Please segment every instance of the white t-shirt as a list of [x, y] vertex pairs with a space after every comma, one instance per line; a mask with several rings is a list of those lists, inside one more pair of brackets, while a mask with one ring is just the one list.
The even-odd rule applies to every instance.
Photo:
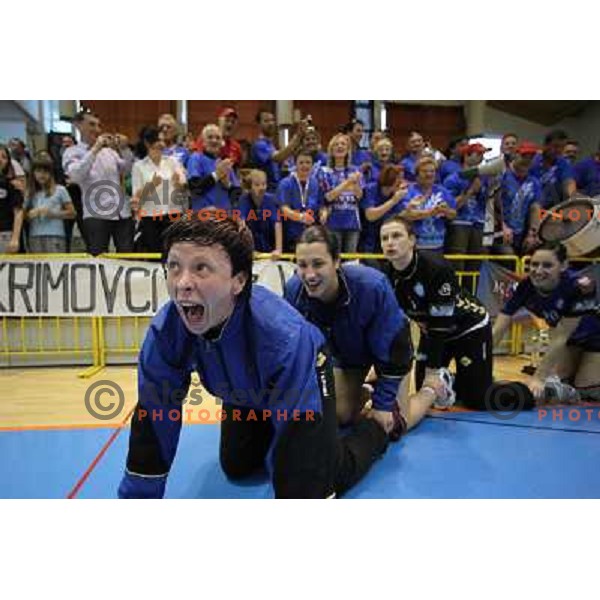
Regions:
[[14, 171], [15, 177], [25, 177], [25, 172], [23, 168], [19, 162], [13, 159], [11, 159], [12, 166]]
[[146, 212], [141, 215], [150, 217], [154, 214], [166, 214], [170, 211], [185, 211], [187, 207], [184, 194], [178, 191], [171, 180], [176, 172], [179, 177], [180, 184], [184, 184], [186, 180], [185, 171], [177, 160], [171, 157], [163, 156], [158, 166], [148, 156], [134, 163], [132, 170], [132, 191], [134, 196], [142, 192], [147, 183], [151, 183], [155, 174], [159, 175], [163, 181], [159, 186], [153, 188], [154, 193], [145, 193], [140, 199], [139, 209]]

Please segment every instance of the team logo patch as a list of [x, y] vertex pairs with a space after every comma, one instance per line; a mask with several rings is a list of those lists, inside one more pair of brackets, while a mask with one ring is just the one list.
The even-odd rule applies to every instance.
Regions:
[[464, 356], [459, 360], [460, 364], [464, 367], [468, 367], [471, 363], [472, 365], [472, 360], [466, 356]]
[[448, 305], [430, 305], [429, 314], [433, 317], [448, 317], [454, 315], [454, 304]]
[[450, 296], [451, 294], [451, 286], [449, 282], [443, 284], [439, 290], [439, 294], [442, 296]]
[[420, 282], [416, 282], [418, 283], [413, 288], [416, 295], [420, 297], [424, 297], [425, 293], [425, 291], [423, 286]]

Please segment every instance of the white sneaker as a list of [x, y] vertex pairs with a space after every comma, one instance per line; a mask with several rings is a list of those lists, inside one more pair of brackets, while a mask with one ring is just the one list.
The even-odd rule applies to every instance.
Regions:
[[447, 368], [440, 368], [437, 373], [438, 378], [442, 385], [443, 392], [441, 396], [439, 394], [434, 403], [434, 408], [448, 408], [454, 405], [456, 401], [456, 395], [453, 389], [454, 378]]
[[579, 391], [567, 384], [562, 382], [558, 376], [554, 375], [546, 379], [544, 387], [544, 397], [546, 401], [561, 403], [575, 403], [580, 401], [580, 396]]

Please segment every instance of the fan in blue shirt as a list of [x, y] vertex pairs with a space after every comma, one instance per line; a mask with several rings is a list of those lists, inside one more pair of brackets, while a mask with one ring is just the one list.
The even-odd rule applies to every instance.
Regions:
[[594, 197], [600, 195], [600, 147], [595, 155], [581, 161], [574, 166], [577, 189], [581, 192], [590, 197]]
[[274, 195], [267, 192], [266, 176], [264, 172], [259, 170], [253, 170], [250, 175], [251, 190], [240, 197], [238, 208], [240, 212], [240, 218], [244, 220], [253, 235], [255, 250], [262, 253], [273, 253], [273, 257], [277, 258], [283, 251], [283, 230], [281, 220], [281, 214]]
[[281, 178], [281, 164], [290, 156], [301, 147], [302, 140], [308, 128], [308, 123], [305, 119], [299, 123], [297, 131], [292, 137], [288, 145], [281, 150], [277, 150], [274, 141], [277, 135], [277, 127], [275, 116], [269, 111], [260, 110], [255, 118], [260, 127], [261, 132], [258, 138], [252, 145], [250, 159], [253, 166], [265, 172], [267, 176], [267, 190], [274, 193]]
[[539, 179], [542, 187], [542, 208], [549, 209], [569, 199], [576, 192], [575, 175], [572, 166], [562, 155], [568, 137], [564, 131], [555, 130], [545, 136], [543, 150], [541, 155], [536, 156], [530, 168], [530, 173]]
[[386, 165], [381, 172], [377, 181], [366, 185], [362, 207], [364, 214], [363, 228], [361, 234], [360, 251], [366, 253], [381, 253], [380, 236], [380, 229], [384, 220], [401, 211], [400, 203], [408, 192], [409, 184], [403, 179], [403, 169], [398, 165]]
[[456, 214], [456, 200], [444, 186], [434, 183], [437, 165], [434, 159], [427, 157], [419, 160], [416, 169], [417, 181], [411, 185], [401, 204], [399, 212], [404, 214], [404, 216], [414, 222], [413, 227], [417, 242], [417, 248], [443, 252], [446, 233], [447, 220], [455, 218]]
[[294, 171], [280, 182], [277, 190], [276, 201], [281, 213], [284, 233], [284, 247], [286, 252], [294, 252], [296, 241], [301, 235], [305, 228], [316, 221], [322, 204], [322, 191], [317, 173], [313, 171], [312, 154], [306, 151], [300, 151], [296, 158]]
[[217, 125], [210, 124], [204, 127], [202, 134], [204, 152], [194, 152], [188, 162], [188, 181], [191, 193], [191, 209], [197, 211], [209, 208], [213, 208], [230, 211], [232, 205], [231, 200], [232, 195], [239, 189], [239, 181], [235, 173], [231, 159], [220, 159], [219, 154], [222, 143], [222, 135]]
[[528, 250], [538, 243], [537, 233], [541, 212], [541, 202], [542, 194], [541, 185], [538, 179], [530, 173], [530, 165], [537, 151], [537, 147], [527, 142], [523, 142], [517, 147], [515, 156], [501, 178], [500, 183], [500, 199], [502, 214], [503, 235], [506, 245], [510, 247], [512, 253], [519, 255], [524, 251]]

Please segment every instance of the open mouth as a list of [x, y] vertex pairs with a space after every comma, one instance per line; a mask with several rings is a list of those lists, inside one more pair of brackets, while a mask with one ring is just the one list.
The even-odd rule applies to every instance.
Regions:
[[190, 303], [179, 303], [180, 310], [183, 314], [185, 319], [189, 325], [193, 327], [197, 326], [201, 323], [204, 316], [205, 310], [204, 306], [200, 304]]
[[320, 287], [321, 283], [322, 282], [308, 282], [306, 280], [304, 284], [308, 292], [314, 293]]

